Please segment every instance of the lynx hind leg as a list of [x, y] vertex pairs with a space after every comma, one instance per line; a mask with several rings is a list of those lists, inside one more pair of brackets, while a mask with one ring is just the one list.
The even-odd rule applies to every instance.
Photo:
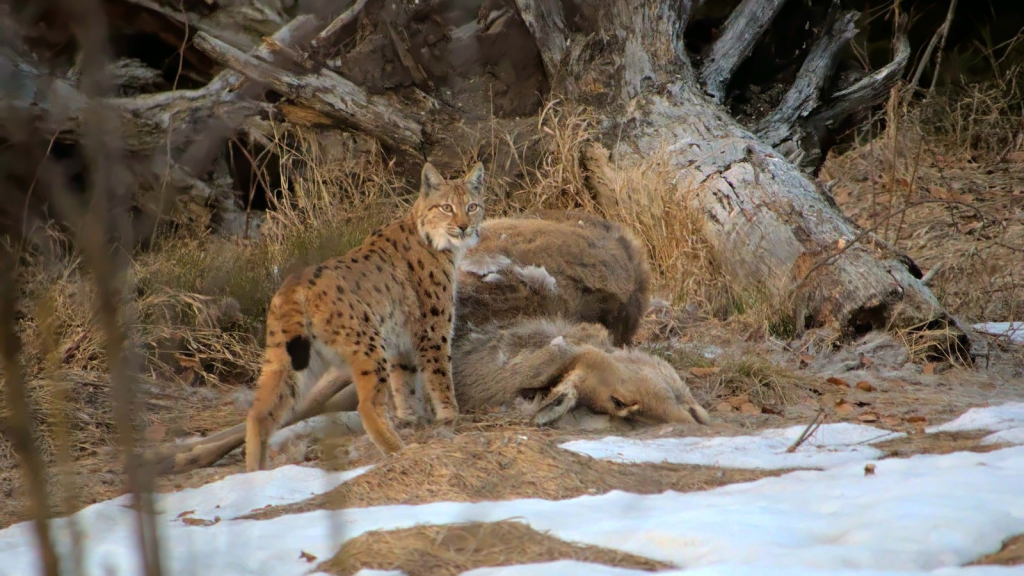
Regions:
[[419, 403], [416, 398], [416, 387], [419, 375], [419, 369], [414, 365], [393, 358], [389, 359], [390, 369], [389, 377], [392, 397], [394, 403], [396, 420], [403, 425], [415, 424], [420, 421], [421, 415], [418, 409]]
[[405, 446], [387, 419], [385, 402], [389, 383], [389, 365], [379, 348], [368, 348], [351, 352], [348, 356], [347, 361], [351, 368], [358, 399], [357, 411], [360, 417], [363, 427], [373, 443], [384, 453], [389, 455], [399, 451]]
[[277, 348], [268, 351], [257, 382], [255, 396], [247, 417], [245, 448], [246, 460], [246, 468], [249, 472], [266, 469], [268, 460], [267, 443], [269, 438], [279, 425], [287, 412], [295, 404], [294, 387], [290, 386], [288, 381], [292, 376], [291, 362], [285, 350]]

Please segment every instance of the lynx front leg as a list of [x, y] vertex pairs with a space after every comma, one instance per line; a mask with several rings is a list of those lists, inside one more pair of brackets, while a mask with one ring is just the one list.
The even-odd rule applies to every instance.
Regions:
[[[439, 342], [430, 343], [430, 339], [421, 337], [419, 351], [419, 362], [422, 369], [425, 396], [429, 397], [435, 420], [439, 422], [445, 422], [453, 420], [458, 414], [458, 407], [455, 395], [451, 368], [450, 339], [446, 337]], [[434, 336], [435, 332], [428, 335]]]

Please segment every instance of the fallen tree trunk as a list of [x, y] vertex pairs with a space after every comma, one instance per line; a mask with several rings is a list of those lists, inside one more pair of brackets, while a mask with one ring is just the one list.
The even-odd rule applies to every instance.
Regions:
[[[726, 110], [706, 94], [684, 48], [683, 37], [694, 1], [645, 0], [637, 2], [616, 1], [592, 12], [587, 28], [605, 31], [602, 37], [550, 38], [560, 30], [558, 24], [538, 22], [530, 29], [544, 33], [537, 46], [572, 46], [575, 53], [568, 58], [547, 54], [544, 61], [585, 62], [585, 66], [562, 65], [567, 97], [584, 92], [601, 78], [602, 85], [612, 84], [605, 113], [621, 127], [609, 140], [613, 164], [629, 165], [659, 155], [673, 168], [678, 195], [704, 215], [704, 232], [723, 271], [741, 290], [765, 294], [777, 307], [781, 317], [792, 317], [794, 330], [830, 325], [849, 338], [876, 329], [949, 327], [956, 344], [969, 343], [922, 280], [920, 271], [909, 258], [861, 230], [844, 215], [823, 189], [786, 158], [730, 116]], [[840, 46], [849, 39], [853, 15], [836, 11], [801, 75], [795, 94], [784, 100], [763, 132], [778, 134], [777, 143], [806, 128], [805, 122], [833, 124], [853, 110], [877, 102], [897, 80], [907, 57], [901, 24], [897, 29], [895, 63], [829, 99], [818, 97]], [[736, 34], [733, 30], [763, 30], [764, 20], [774, 18], [777, 2], [770, 0], [744, 0], [718, 41], [756, 43], [758, 34]], [[536, 18], [557, 17], [562, 4], [554, 0], [517, 0], [517, 4]], [[707, 63], [716, 68], [705, 76], [724, 86], [723, 74], [736, 66], [716, 59]], [[720, 53], [741, 54], [750, 52], [741, 46], [732, 46]]]

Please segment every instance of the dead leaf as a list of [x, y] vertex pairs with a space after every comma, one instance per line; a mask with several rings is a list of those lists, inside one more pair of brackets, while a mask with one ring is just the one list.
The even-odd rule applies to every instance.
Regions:
[[801, 367], [805, 367], [814, 361], [815, 357], [807, 354], [799, 356], [799, 363]]
[[195, 513], [195, 510], [188, 510], [183, 512], [182, 512], [176, 517], [180, 519], [184, 517], [185, 516], [191, 515]]
[[869, 464], [865, 464], [864, 471], [865, 476], [871, 475], [875, 475], [876, 465], [872, 463], [867, 463]]
[[862, 422], [870, 423], [872, 422], [876, 422], [880, 419], [876, 414], [868, 412], [863, 414], [859, 415], [857, 419]]
[[743, 405], [749, 402], [749, 397], [745, 394], [743, 395], [737, 396], [727, 399], [726, 401], [731, 407], [739, 409]]
[[826, 382], [841, 387], [850, 388], [850, 385], [844, 380], [840, 378], [832, 376], [826, 379]]
[[727, 402], [724, 401], [719, 403], [715, 407], [715, 412], [725, 413], [732, 412], [732, 406]]
[[739, 411], [744, 414], [761, 414], [761, 409], [748, 401], [739, 407]]
[[862, 366], [866, 368], [871, 367], [874, 363], [874, 361], [863, 353], [860, 353], [859, 360]]
[[694, 367], [690, 368], [690, 374], [696, 377], [703, 377], [713, 375], [718, 373], [722, 368], [715, 366], [717, 367]]
[[933, 375], [936, 373], [937, 363], [929, 362], [924, 365], [922, 369], [922, 374], [927, 375]]
[[299, 558], [306, 561], [307, 563], [311, 563], [318, 559], [317, 557], [303, 550], [300, 553]]
[[200, 518], [187, 517], [181, 518], [182, 522], [190, 526], [210, 526], [219, 523], [221, 517], [217, 516], [213, 520], [209, 520]]
[[869, 382], [865, 381], [860, 381], [856, 383], [856, 388], [863, 391], [868, 392], [876, 391], [875, 389]]
[[835, 410], [837, 414], [841, 416], [845, 416], [851, 414], [854, 410], [853, 406], [847, 402], [841, 399], [835, 406]]

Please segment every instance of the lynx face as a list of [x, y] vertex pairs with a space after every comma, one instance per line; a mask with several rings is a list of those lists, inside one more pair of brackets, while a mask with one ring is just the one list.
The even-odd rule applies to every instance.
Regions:
[[463, 251], [476, 245], [479, 239], [479, 226], [483, 222], [485, 209], [483, 200], [484, 178], [484, 169], [481, 163], [476, 164], [462, 179], [445, 180], [430, 163], [424, 165], [421, 177], [420, 196], [416, 203], [417, 223], [421, 236], [435, 249], [441, 251]]

